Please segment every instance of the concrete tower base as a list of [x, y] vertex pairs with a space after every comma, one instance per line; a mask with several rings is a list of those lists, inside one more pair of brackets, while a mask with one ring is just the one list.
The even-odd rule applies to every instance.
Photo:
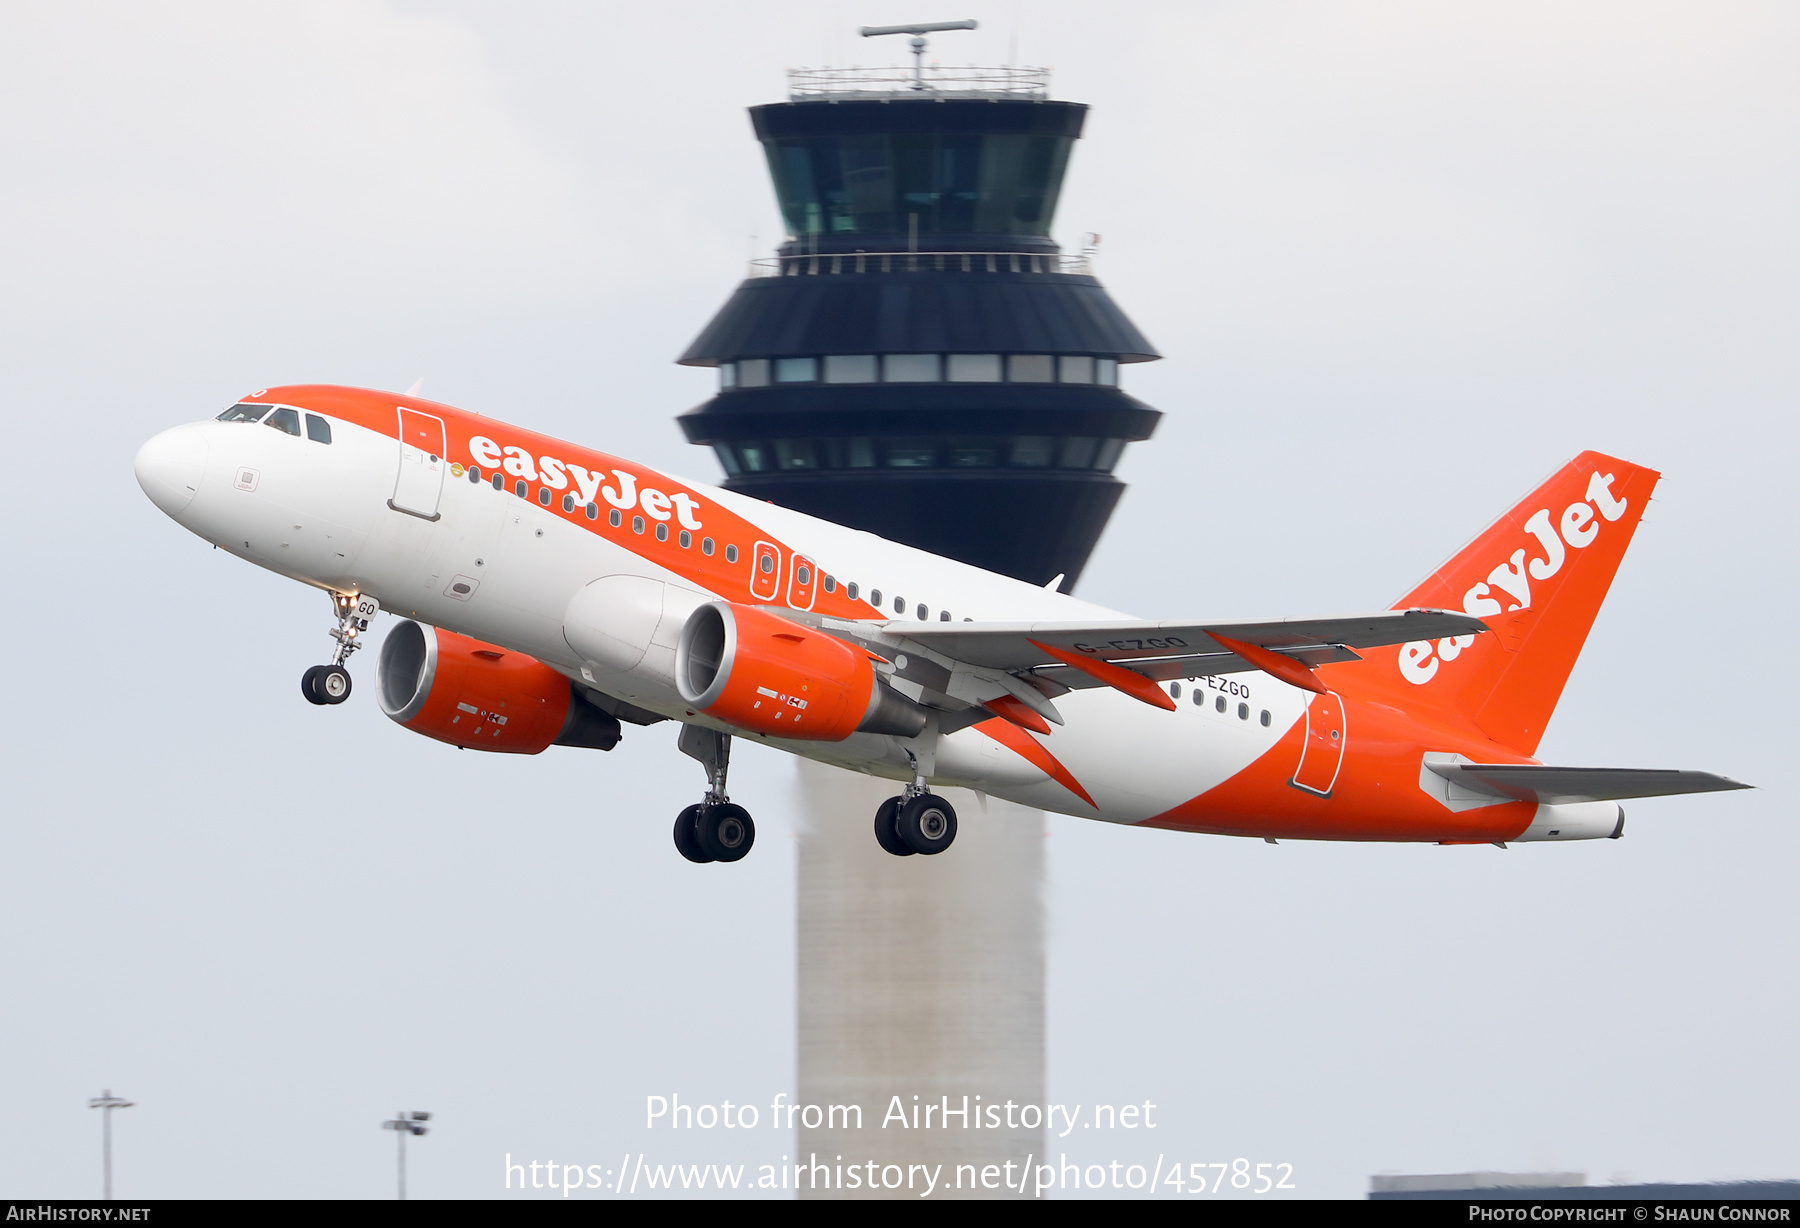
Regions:
[[[954, 788], [941, 791], [958, 812], [959, 832], [953, 848], [941, 856], [896, 858], [880, 850], [871, 832], [874, 811], [899, 785], [800, 760], [802, 815], [797, 900], [798, 1102], [804, 1106], [861, 1105], [862, 1127], [844, 1128], [843, 1117], [798, 1129], [796, 1162], [829, 1165], [831, 1188], [801, 1189], [801, 1198], [920, 1197], [925, 1179], [909, 1165], [938, 1169], [935, 1197], [1007, 1197], [1006, 1174], [1017, 1198], [1021, 1164], [1044, 1161], [1044, 1130], [1020, 1126], [1016, 1106], [1044, 1104], [1043, 814], [1005, 801]], [[870, 1161], [903, 1175], [899, 1188], [867, 1189]], [[842, 1167], [859, 1166], [864, 1188], [836, 1188], [841, 1157]], [[985, 1128], [987, 1106], [998, 1106], [1000, 1128]], [[968, 1116], [939, 1117], [944, 1103], [959, 1111], [967, 1098]], [[1008, 1101], [1015, 1107], [1013, 1129], [1005, 1128]], [[926, 1104], [932, 1105], [931, 1128], [924, 1128]]]

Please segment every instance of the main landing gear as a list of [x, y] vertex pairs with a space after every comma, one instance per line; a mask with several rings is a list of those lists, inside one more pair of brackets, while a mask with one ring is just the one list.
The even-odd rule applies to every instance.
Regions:
[[331, 596], [339, 624], [328, 633], [339, 643], [330, 664], [313, 666], [306, 670], [301, 681], [302, 696], [314, 705], [336, 705], [348, 700], [352, 687], [352, 681], [346, 667], [348, 658], [361, 646], [356, 638], [368, 629], [370, 622], [379, 611], [379, 601], [368, 595], [349, 595], [333, 592]]
[[878, 808], [874, 820], [874, 835], [882, 849], [894, 856], [935, 855], [949, 849], [957, 834], [957, 818], [951, 803], [927, 790], [918, 762], [913, 758], [915, 777], [900, 796], [888, 799]]
[[707, 772], [709, 785], [703, 802], [683, 809], [674, 822], [673, 837], [676, 848], [687, 860], [697, 863], [738, 861], [748, 854], [755, 840], [755, 826], [747, 810], [729, 801], [726, 790], [730, 743], [729, 735], [692, 725], [683, 725], [678, 749], [700, 762]]

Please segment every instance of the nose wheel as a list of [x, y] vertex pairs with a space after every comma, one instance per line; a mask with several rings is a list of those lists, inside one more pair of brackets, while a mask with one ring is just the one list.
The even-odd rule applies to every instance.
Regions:
[[379, 611], [379, 602], [372, 596], [332, 592], [331, 596], [339, 624], [328, 633], [339, 644], [329, 664], [312, 666], [303, 673], [300, 692], [307, 701], [316, 705], [337, 705], [348, 699], [352, 689], [352, 681], [346, 667], [347, 659], [361, 646], [357, 637], [368, 630], [370, 622]]
[[703, 802], [683, 809], [674, 823], [673, 838], [677, 850], [691, 863], [734, 862], [746, 856], [754, 844], [755, 826], [747, 810], [729, 801], [725, 791], [730, 747], [730, 736], [694, 725], [684, 725], [679, 743], [679, 750], [700, 762], [707, 771], [709, 786]]
[[301, 683], [302, 694], [310, 702], [316, 705], [333, 705], [345, 702], [351, 693], [352, 681], [348, 671], [342, 665], [315, 665], [304, 672]]

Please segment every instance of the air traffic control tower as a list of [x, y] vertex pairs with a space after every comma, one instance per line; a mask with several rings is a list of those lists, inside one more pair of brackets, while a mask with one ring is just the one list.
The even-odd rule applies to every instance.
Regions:
[[774, 258], [754, 261], [749, 275], [678, 361], [719, 369], [718, 394], [679, 419], [689, 441], [714, 448], [730, 489], [1043, 585], [1059, 575], [1070, 592], [1124, 488], [1112, 472], [1128, 444], [1149, 438], [1160, 414], [1121, 390], [1123, 367], [1159, 357], [1091, 272], [1091, 251], [1065, 255], [1049, 236], [1061, 185], [1088, 107], [1049, 98], [1046, 69], [930, 69], [791, 71], [789, 101], [750, 108], [755, 135], [764, 148], [788, 236]]
[[[1049, 236], [1058, 195], [1087, 107], [1050, 98], [1045, 70], [925, 68], [925, 32], [974, 26], [973, 21], [867, 31], [912, 35], [912, 69], [791, 71], [789, 101], [751, 108], [788, 234], [774, 258], [761, 261], [678, 361], [719, 370], [717, 395], [679, 419], [690, 441], [714, 448], [731, 489], [1033, 582], [1071, 590], [1124, 488], [1111, 474], [1128, 443], [1148, 439], [1160, 414], [1120, 390], [1122, 367], [1158, 357], [1092, 274], [1091, 251], [1065, 256]], [[927, 1103], [1043, 1105], [1045, 1088], [1044, 814], [1029, 808], [951, 788], [962, 826], [946, 856], [895, 858], [880, 850], [867, 821], [894, 784], [801, 761], [796, 904], [796, 1104], [862, 1106], [861, 1125], [799, 1123], [794, 1155], [860, 1155], [910, 1171], [915, 1161], [951, 1173], [1021, 1165], [1047, 1152], [1043, 1124], [1008, 1118], [1006, 1128], [914, 1131], [883, 1129], [892, 1096], [903, 1091]], [[808, 1189], [800, 1197], [917, 1197], [916, 1191]], [[1020, 1192], [956, 1187], [938, 1197], [1018, 1197]]]

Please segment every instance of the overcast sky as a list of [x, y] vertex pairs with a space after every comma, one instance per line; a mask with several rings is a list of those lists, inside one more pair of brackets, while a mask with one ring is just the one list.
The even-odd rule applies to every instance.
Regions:
[[788, 65], [899, 63], [905, 48], [855, 39], [859, 24], [978, 17], [983, 28], [933, 42], [943, 61], [1052, 65], [1053, 95], [1092, 105], [1056, 220], [1061, 242], [1101, 232], [1100, 276], [1165, 359], [1126, 371], [1126, 388], [1167, 415], [1119, 469], [1131, 487], [1081, 584], [1083, 597], [1153, 618], [1333, 614], [1382, 608], [1576, 451], [1596, 447], [1666, 473], [1539, 753], [1548, 763], [1712, 769], [1762, 786], [1760, 792], [1632, 803], [1625, 840], [1554, 847], [1282, 846], [1049, 820], [1049, 1098], [1161, 1105], [1153, 1136], [1066, 1142], [1072, 1159], [1291, 1162], [1302, 1193], [1358, 1197], [1379, 1170], [1578, 1169], [1595, 1181], [1797, 1177], [1793, 754], [1794, 477], [1800, 322], [1800, 12], [1780, 3], [1488, 3], [871, 4], [9, 3], [0, 8], [0, 417], [15, 470], [0, 492], [9, 535], [0, 882], [0, 1197], [97, 1195], [99, 1124], [83, 1104], [105, 1086], [138, 1102], [115, 1119], [120, 1196], [388, 1196], [395, 1109], [441, 1115], [410, 1153], [415, 1196], [501, 1196], [502, 1157], [612, 1166], [619, 1156], [760, 1164], [792, 1151], [789, 1134], [646, 1134], [645, 1095], [764, 1104], [793, 1085], [793, 765], [772, 752], [745, 751], [731, 781], [763, 836], [744, 864], [691, 867], [670, 848], [669, 820], [704, 787], [667, 726], [629, 730], [612, 754], [556, 748], [537, 758], [464, 754], [393, 727], [372, 702], [372, 651], [350, 705], [311, 708], [296, 682], [329, 649], [324, 599], [211, 549], [157, 512], [132, 481], [131, 457], [146, 437], [273, 383], [319, 380], [401, 390], [423, 375], [429, 396], [710, 480], [718, 469], [671, 421], [711, 393], [711, 375], [672, 364], [780, 226], [744, 107], [781, 98]]

